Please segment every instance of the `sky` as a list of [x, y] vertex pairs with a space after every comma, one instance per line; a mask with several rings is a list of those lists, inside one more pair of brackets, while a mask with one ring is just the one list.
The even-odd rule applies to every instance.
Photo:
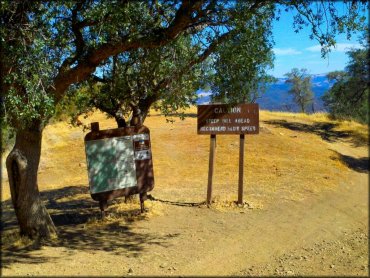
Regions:
[[[360, 33], [356, 34], [348, 41], [345, 34], [337, 35], [337, 43], [336, 48], [332, 49], [328, 57], [325, 59], [321, 57], [321, 48], [318, 42], [309, 38], [310, 32], [309, 27], [305, 28], [298, 33], [295, 33], [293, 29], [293, 13], [289, 13], [282, 11], [282, 13], [279, 21], [274, 21], [273, 30], [273, 35], [275, 43], [273, 51], [275, 55], [274, 68], [268, 73], [278, 78], [284, 77], [284, 74], [290, 71], [295, 67], [300, 68], [306, 68], [310, 74], [325, 74], [332, 71], [344, 69], [348, 60], [346, 53], [351, 47], [357, 48], [361, 47], [358, 40]], [[367, 14], [367, 22], [369, 18]]]

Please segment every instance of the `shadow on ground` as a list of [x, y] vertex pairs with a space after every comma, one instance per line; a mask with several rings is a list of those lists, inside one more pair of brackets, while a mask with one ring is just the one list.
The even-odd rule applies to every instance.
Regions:
[[[99, 218], [100, 214], [98, 203], [92, 200], [88, 192], [87, 186], [79, 185], [41, 192], [41, 196], [58, 230], [58, 239], [39, 242], [36, 241], [19, 247], [15, 242], [19, 239], [18, 232], [18, 228], [12, 205], [10, 200], [2, 202], [2, 219], [1, 223], [2, 241], [2, 256], [1, 260], [3, 268], [8, 268], [11, 264], [20, 263], [35, 264], [55, 260], [56, 256], [44, 255], [43, 257], [42, 252], [34, 252], [43, 248], [43, 246], [50, 247], [62, 247], [66, 248], [58, 252], [58, 256], [67, 256], [77, 251], [83, 251], [94, 252], [99, 250], [111, 252], [118, 255], [123, 255], [136, 257], [140, 255], [148, 245], [160, 245], [166, 247], [171, 245], [171, 238], [167, 236], [161, 236], [148, 232], [135, 232], [132, 226], [135, 220], [139, 221], [145, 219], [145, 215], [140, 214], [140, 206], [124, 213], [137, 216], [134, 220], [126, 221], [121, 217], [119, 217], [104, 221]], [[70, 197], [77, 198], [71, 200]]]
[[355, 147], [364, 146], [368, 144], [367, 139], [360, 134], [352, 132], [338, 131], [334, 130], [339, 124], [327, 123], [319, 123], [309, 124], [294, 122], [289, 122], [285, 120], [271, 120], [269, 121], [264, 121], [264, 123], [288, 129], [295, 131], [311, 133], [315, 134], [319, 136], [324, 140], [330, 142], [335, 142], [340, 140], [347, 139]]
[[183, 116], [185, 118], [196, 118], [197, 116], [197, 114], [195, 113], [184, 113], [183, 115], [175, 113], [170, 113], [166, 115], [161, 113], [161, 114], [154, 115], [150, 115], [150, 117], [168, 117], [181, 118]]
[[338, 156], [340, 161], [344, 164], [349, 168], [357, 172], [364, 173], [369, 173], [369, 157], [367, 157], [355, 158], [350, 156], [344, 155], [334, 150], [331, 151], [335, 152]]
[[155, 197], [150, 194], [149, 193], [148, 198], [149, 200], [156, 201], [163, 203], [165, 203], [171, 205], [177, 206], [190, 207], [199, 207], [203, 205], [206, 205], [206, 202], [182, 202], [166, 200], [160, 199]]

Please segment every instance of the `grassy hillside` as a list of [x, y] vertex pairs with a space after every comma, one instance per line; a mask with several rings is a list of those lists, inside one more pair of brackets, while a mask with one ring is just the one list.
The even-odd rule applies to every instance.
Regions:
[[[2, 275], [7, 276], [57, 276], [156, 275], [267, 276], [277, 275], [320, 276], [365, 276], [368, 272], [368, 127], [351, 122], [333, 122], [324, 114], [308, 115], [260, 111], [260, 134], [246, 136], [244, 190], [245, 207], [237, 206], [239, 136], [233, 135], [217, 136], [217, 144], [212, 208], [208, 209], [205, 204], [208, 170], [209, 136], [196, 134], [196, 107], [186, 111], [188, 116], [184, 121], [178, 120], [172, 125], [163, 116], [153, 111], [145, 123], [151, 131], [155, 186], [151, 194], [154, 199], [144, 202], [149, 211], [140, 215], [138, 199], [125, 204], [122, 198], [113, 200], [109, 206], [107, 219], [100, 220], [98, 204], [89, 196], [84, 144], [84, 132], [63, 122], [51, 124], [44, 130], [41, 161], [39, 171], [39, 185], [41, 196], [58, 230], [58, 238], [41, 244], [19, 237], [5, 170], [2, 182]], [[94, 113], [85, 123], [99, 121], [101, 129], [114, 128], [116, 123], [100, 113]]]
[[[259, 135], [246, 136], [245, 159], [245, 195], [248, 200], [262, 206], [275, 198], [301, 199], [306, 191], [315, 192], [329, 189], [338, 184], [340, 180], [345, 179], [348, 169], [340, 155], [326, 146], [325, 141], [348, 141], [357, 146], [365, 145], [369, 137], [367, 127], [353, 122], [340, 122], [332, 121], [323, 113], [310, 115], [261, 111], [260, 116], [261, 131]], [[164, 117], [153, 111], [145, 123], [151, 130], [155, 177], [156, 184], [153, 193], [173, 198], [177, 200], [200, 201], [205, 198], [208, 170], [209, 136], [196, 134], [196, 107], [187, 110], [188, 117], [183, 121], [177, 119], [175, 123], [167, 123]], [[43, 133], [42, 153], [39, 171], [39, 190], [48, 190], [70, 186], [88, 186], [87, 174], [83, 140], [85, 132], [80, 128], [70, 126], [63, 121], [48, 126]], [[235, 200], [237, 192], [239, 136], [227, 135], [217, 137], [216, 161], [214, 183], [214, 196], [222, 201]], [[102, 114], [97, 112], [83, 122], [87, 124], [93, 121], [99, 121], [101, 129], [115, 128], [115, 122]], [[3, 169], [3, 189], [2, 200], [10, 198], [7, 182], [6, 170]]]

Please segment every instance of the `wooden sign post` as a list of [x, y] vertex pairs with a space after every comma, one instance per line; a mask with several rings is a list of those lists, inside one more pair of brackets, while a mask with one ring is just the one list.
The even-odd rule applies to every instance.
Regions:
[[239, 159], [239, 172], [238, 191], [238, 204], [243, 204], [243, 186], [244, 168], [244, 134], [240, 134], [240, 140]]
[[214, 134], [213, 133], [210, 137], [210, 145], [209, 164], [208, 180], [207, 193], [207, 205], [209, 205], [211, 204], [212, 194], [212, 186], [214, 167], [215, 150], [216, 146], [216, 135]]
[[198, 122], [197, 128], [198, 134], [210, 134], [210, 144], [209, 167], [207, 193], [207, 205], [210, 205], [212, 201], [212, 187], [214, 168], [216, 137], [217, 134], [240, 134], [239, 165], [238, 197], [238, 204], [243, 204], [243, 188], [244, 166], [244, 148], [245, 134], [259, 134], [259, 109], [258, 104], [240, 104], [236, 105], [220, 104], [212, 104], [210, 105], [199, 105], [198, 108], [197, 118]]

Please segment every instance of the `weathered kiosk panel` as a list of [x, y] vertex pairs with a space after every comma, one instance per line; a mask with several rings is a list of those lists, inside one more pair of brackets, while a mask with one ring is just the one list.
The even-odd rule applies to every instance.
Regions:
[[150, 139], [150, 132], [148, 128], [144, 126], [136, 127], [129, 127], [103, 130], [99, 130], [99, 123], [91, 123], [91, 132], [87, 133], [85, 137], [85, 148], [88, 172], [90, 193], [93, 199], [99, 202], [102, 215], [107, 207], [107, 202], [115, 197], [126, 196], [136, 194], [140, 194], [141, 212], [144, 208], [144, 201], [146, 198], [146, 192], [151, 191], [154, 187], [154, 178]]

